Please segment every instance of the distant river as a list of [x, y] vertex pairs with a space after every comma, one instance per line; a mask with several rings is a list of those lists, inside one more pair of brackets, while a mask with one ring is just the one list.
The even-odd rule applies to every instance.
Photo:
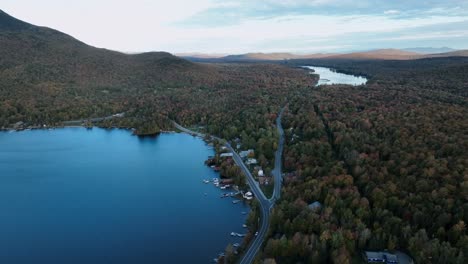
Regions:
[[219, 199], [221, 191], [210, 184], [201, 183], [203, 179], [216, 177], [217, 173], [203, 164], [204, 160], [215, 152], [200, 139], [184, 134], [163, 134], [155, 138], [139, 138], [124, 130], [67, 128], [53, 130], [38, 130], [6, 133], [0, 132], [0, 263], [22, 264], [39, 263], [55, 264], [110, 263], [208, 263], [230, 243], [240, 242], [240, 238], [232, 238], [229, 234], [233, 231], [242, 233], [248, 207], [243, 204], [232, 204], [231, 198]]
[[330, 68], [313, 66], [304, 66], [304, 68], [312, 69], [316, 72], [315, 73], [320, 75], [320, 78], [317, 85], [336, 84], [342, 84], [357, 85], [366, 84], [367, 80], [365, 77], [351, 75], [340, 73], [338, 73], [331, 69]]

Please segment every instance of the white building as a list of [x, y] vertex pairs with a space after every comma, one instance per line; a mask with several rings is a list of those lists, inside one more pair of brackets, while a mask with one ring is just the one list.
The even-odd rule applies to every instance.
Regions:
[[248, 149], [250, 150], [241, 151], [239, 152], [239, 156], [244, 159], [248, 157], [251, 153], [254, 153], [254, 150], [252, 149]]
[[257, 164], [257, 160], [253, 158], [249, 158], [246, 162], [247, 165], [256, 164]]
[[246, 192], [243, 196], [245, 199], [249, 200], [253, 199], [253, 194], [249, 191], [250, 192]]
[[233, 155], [233, 153], [229, 152], [228, 153], [224, 153], [220, 154], [220, 157], [232, 157]]

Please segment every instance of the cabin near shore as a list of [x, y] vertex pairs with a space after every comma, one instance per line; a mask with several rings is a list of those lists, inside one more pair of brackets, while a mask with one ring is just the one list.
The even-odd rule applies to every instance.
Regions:
[[397, 251], [393, 253], [385, 250], [383, 251], [364, 251], [362, 255], [365, 262], [366, 263], [379, 263], [400, 264], [414, 264], [414, 262], [411, 257], [404, 253], [400, 251]]
[[221, 153], [220, 156], [222, 158], [233, 157], [233, 153], [229, 152], [225, 152], [227, 153]]

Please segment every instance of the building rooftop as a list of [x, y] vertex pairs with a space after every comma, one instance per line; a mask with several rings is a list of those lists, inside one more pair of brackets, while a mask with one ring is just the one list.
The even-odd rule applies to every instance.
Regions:
[[384, 251], [365, 251], [364, 253], [368, 263], [380, 262], [383, 263], [399, 263], [398, 261], [398, 257], [394, 254]]
[[252, 149], [248, 149], [250, 150], [241, 151], [240, 150], [239, 155], [241, 158], [245, 158], [247, 157], [252, 153], [255, 151]]
[[257, 164], [257, 160], [253, 158], [251, 158], [247, 160], [246, 164], [248, 165], [253, 164]]
[[321, 209], [322, 206], [320, 202], [316, 201], [308, 205], [309, 209], [314, 210]]

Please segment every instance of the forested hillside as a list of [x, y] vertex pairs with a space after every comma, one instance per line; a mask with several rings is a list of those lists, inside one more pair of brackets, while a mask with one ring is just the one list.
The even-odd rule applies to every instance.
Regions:
[[213, 131], [222, 132], [219, 121], [223, 124], [232, 123], [230, 118], [252, 106], [259, 102], [273, 108], [260, 110], [264, 114], [276, 111], [279, 102], [283, 101], [289, 89], [313, 85], [314, 79], [301, 71], [273, 65], [213, 65], [192, 63], [164, 52], [154, 52], [131, 55], [89, 46], [65, 34], [49, 28], [39, 27], [20, 21], [0, 11], [0, 128], [7, 128], [20, 121], [32, 126], [45, 125], [60, 125], [63, 121], [106, 116], [122, 112], [126, 113], [125, 118], [110, 121], [101, 125], [136, 128], [136, 133], [143, 134], [157, 133], [162, 129], [171, 129], [169, 117], [180, 121], [197, 122], [208, 119], [214, 124]]

